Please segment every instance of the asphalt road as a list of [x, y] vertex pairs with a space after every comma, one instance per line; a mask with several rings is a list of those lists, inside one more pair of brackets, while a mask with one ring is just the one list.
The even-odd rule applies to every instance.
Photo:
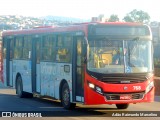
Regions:
[[[109, 118], [112, 120], [118, 119], [119, 120], [129, 119], [152, 120], [150, 119], [158, 120], [160, 117], [153, 117], [155, 115], [152, 115], [152, 117], [145, 117], [146, 116], [140, 117], [136, 117], [136, 113], [139, 115], [140, 113], [145, 114], [146, 114], [146, 110], [148, 115], [149, 114], [153, 112], [154, 114], [158, 114], [158, 116], [160, 116], [160, 112], [156, 112], [156, 113], [153, 111], [160, 111], [160, 104], [159, 97], [157, 97], [155, 102], [151, 103], [131, 104], [128, 109], [124, 110], [118, 110], [115, 105], [109, 105], [91, 106], [87, 106], [79, 105], [73, 110], [66, 110], [61, 107], [60, 102], [54, 101], [49, 99], [31, 98], [18, 98], [15, 93], [15, 90], [11, 88], [6, 88], [0, 85], [0, 110], [1, 112], [6, 111], [18, 113], [29, 114], [25, 112], [41, 113], [42, 117], [37, 119], [43, 120], [43, 119], [48, 120], [52, 119], [54, 116], [54, 119], [70, 119], [75, 120], [84, 119], [88, 120], [89, 119], [96, 119], [100, 120]], [[133, 117], [122, 117], [122, 113], [133, 115], [135, 116]], [[5, 118], [5, 120], [7, 119], [23, 119], [19, 117], [17, 118], [15, 113], [15, 115], [12, 115], [16, 118]], [[48, 116], [53, 116], [51, 117], [44, 117], [43, 114], [48, 114]], [[29, 119], [35, 119], [37, 118], [26, 118]], [[1, 116], [0, 119], [4, 119]], [[110, 117], [110, 116], [114, 116], [115, 117]], [[37, 114], [37, 116], [39, 115], [41, 114]], [[140, 111], [140, 112], [136, 112], [138, 111]]]

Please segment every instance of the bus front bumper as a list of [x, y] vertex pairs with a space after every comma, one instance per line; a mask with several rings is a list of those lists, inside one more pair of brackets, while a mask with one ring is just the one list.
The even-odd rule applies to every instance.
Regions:
[[148, 102], [152, 102], [154, 101], [155, 87], [154, 87], [147, 93], [143, 92], [129, 93], [126, 94], [122, 93], [109, 93], [109, 92], [101, 94], [89, 88], [87, 89], [87, 93], [89, 93], [89, 95], [86, 95], [85, 98], [85, 104], [88, 105], [109, 104], [118, 104], [135, 103], [133, 104], [137, 103]]

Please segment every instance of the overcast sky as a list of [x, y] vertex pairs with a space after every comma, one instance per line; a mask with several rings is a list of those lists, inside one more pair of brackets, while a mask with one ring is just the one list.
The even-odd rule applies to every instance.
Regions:
[[1, 0], [0, 13], [0, 15], [17, 15], [30, 16], [34, 16], [36, 17], [49, 15], [58, 16], [63, 16], [79, 18], [85, 19], [89, 19], [92, 17], [100, 15], [98, 14], [103, 14], [107, 17], [108, 17], [112, 14], [116, 14], [121, 18], [123, 18], [126, 14], [134, 9], [146, 11], [151, 16], [151, 20], [159, 20], [160, 22], [160, 9], [159, 4], [160, 6], [160, 1], [158, 0]]

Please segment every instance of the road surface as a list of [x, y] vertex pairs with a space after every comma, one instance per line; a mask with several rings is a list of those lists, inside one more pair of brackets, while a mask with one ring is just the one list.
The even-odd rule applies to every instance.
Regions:
[[[90, 119], [101, 120], [109, 118], [112, 120], [126, 120], [130, 119], [131, 120], [135, 119], [144, 120], [151, 120], [151, 119], [155, 120], [159, 120], [160, 117], [154, 117], [154, 115], [156, 115], [160, 116], [160, 112], [154, 112], [156, 111], [160, 111], [160, 101], [159, 97], [155, 97], [156, 102], [151, 103], [131, 104], [128, 109], [124, 110], [118, 110], [115, 105], [107, 105], [91, 106], [87, 106], [79, 105], [73, 110], [66, 110], [62, 108], [60, 102], [54, 101], [50, 99], [30, 98], [18, 98], [15, 93], [15, 90], [11, 88], [6, 88], [1, 85], [0, 86], [0, 110], [1, 112], [6, 111], [24, 114], [26, 113], [27, 115], [29, 114], [25, 112], [31, 112], [35, 113], [39, 112], [40, 113], [42, 117], [38, 118], [40, 120], [49, 120], [55, 118], [53, 119], [77, 120], [84, 119], [88, 120]], [[152, 117], [138, 117], [135, 115], [141, 115], [139, 114], [152, 115]], [[17, 117], [16, 117], [16, 113], [15, 115], [12, 115], [16, 118], [6, 118], [5, 119], [10, 119], [14, 120], [21, 119], [23, 118]], [[52, 117], [45, 117], [44, 118], [43, 113], [47, 113], [49, 115], [48, 116], [52, 115]], [[133, 117], [122, 117], [122, 112], [126, 116], [135, 116]], [[35, 118], [26, 118], [29, 119], [37, 119]], [[144, 112], [147, 111], [147, 114]], [[3, 119], [2, 116], [0, 119]], [[136, 112], [139, 111], [141, 112]], [[110, 117], [113, 116], [115, 117]]]

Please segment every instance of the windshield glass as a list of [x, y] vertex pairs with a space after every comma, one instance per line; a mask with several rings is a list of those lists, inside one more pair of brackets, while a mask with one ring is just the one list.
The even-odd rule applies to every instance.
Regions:
[[96, 40], [94, 41], [89, 41], [89, 56], [87, 66], [89, 71], [100, 73], [136, 73], [151, 72], [153, 68], [152, 69], [152, 64], [151, 45], [151, 41], [133, 40], [105, 40], [107, 41], [101, 40]]

